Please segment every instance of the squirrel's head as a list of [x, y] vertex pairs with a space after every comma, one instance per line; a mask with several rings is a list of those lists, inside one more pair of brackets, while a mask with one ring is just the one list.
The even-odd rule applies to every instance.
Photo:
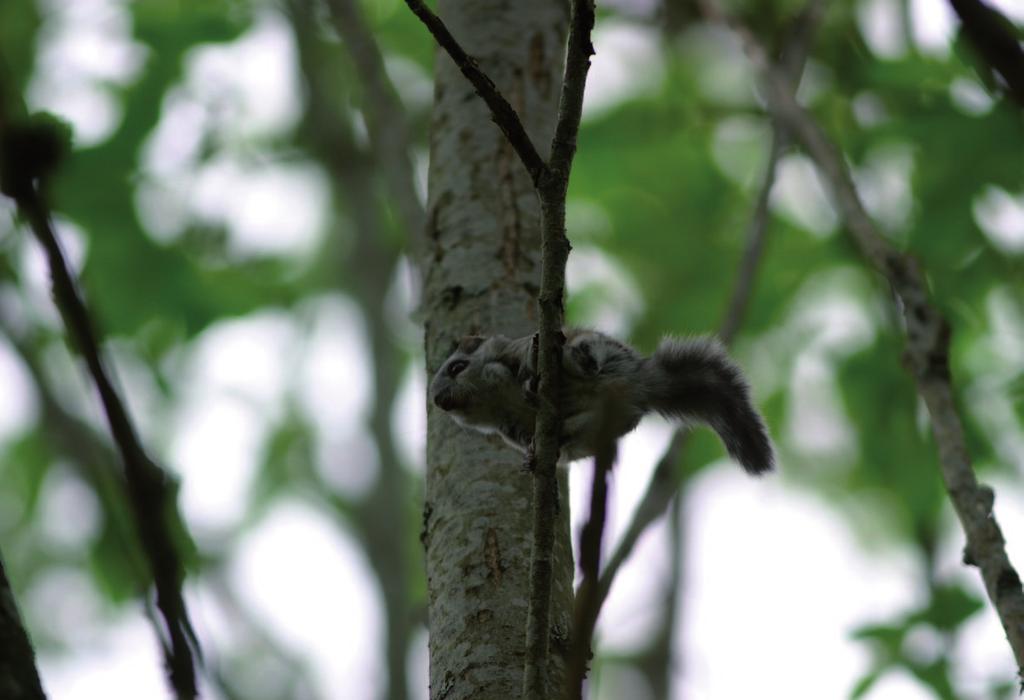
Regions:
[[503, 336], [464, 336], [456, 349], [445, 361], [431, 380], [429, 394], [432, 402], [460, 423], [477, 428], [495, 428], [503, 423], [508, 411], [517, 411], [525, 401], [524, 395], [521, 360], [514, 351], [511, 341]]

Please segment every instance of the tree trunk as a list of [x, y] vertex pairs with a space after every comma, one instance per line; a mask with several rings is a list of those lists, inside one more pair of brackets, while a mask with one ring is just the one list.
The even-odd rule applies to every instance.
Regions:
[[[461, 428], [433, 406], [428, 406], [427, 476], [423, 534], [428, 578], [430, 642], [430, 697], [436, 699], [519, 697], [522, 686], [532, 527], [532, 477], [521, 469], [522, 457], [498, 441]], [[491, 119], [486, 106], [443, 51], [438, 51], [430, 159], [428, 245], [425, 267], [424, 311], [428, 376], [438, 368], [462, 335], [500, 333], [514, 337], [536, 332], [537, 324], [536, 298], [540, 268], [540, 221], [538, 200], [524, 167]], [[531, 137], [545, 156], [554, 128], [568, 16], [567, 4], [548, 0], [440, 0], [438, 14], [519, 113]], [[552, 597], [550, 696], [557, 695], [565, 667], [561, 656], [571, 619], [573, 573], [568, 524], [567, 483], [560, 482], [561, 507], [557, 527]]]

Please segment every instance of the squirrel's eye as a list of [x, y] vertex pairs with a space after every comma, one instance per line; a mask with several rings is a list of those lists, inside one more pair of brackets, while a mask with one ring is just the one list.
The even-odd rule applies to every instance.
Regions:
[[454, 378], [460, 374], [470, 364], [464, 360], [458, 360], [451, 363], [446, 370], [447, 375]]

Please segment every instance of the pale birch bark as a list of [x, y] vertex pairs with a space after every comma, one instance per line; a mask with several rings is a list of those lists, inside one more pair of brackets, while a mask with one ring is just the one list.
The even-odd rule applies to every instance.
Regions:
[[[428, 406], [427, 476], [423, 534], [428, 577], [431, 699], [519, 697], [521, 688], [530, 572], [532, 477], [521, 470], [522, 458], [495, 440], [461, 429], [434, 407]], [[433, 373], [463, 334], [500, 332], [516, 338], [537, 329], [536, 297], [540, 270], [540, 212], [533, 184], [511, 146], [493, 123], [487, 107], [443, 51], [438, 51], [431, 143], [424, 301], [427, 371]], [[475, 58], [520, 115], [528, 134], [539, 147], [552, 141], [561, 76], [568, 14], [565, 3], [536, 0], [515, 3], [496, 0], [441, 0], [436, 10], [458, 41]], [[551, 625], [551, 687], [562, 686], [564, 638], [569, 632], [573, 590], [566, 485], [563, 478], [555, 549]]]

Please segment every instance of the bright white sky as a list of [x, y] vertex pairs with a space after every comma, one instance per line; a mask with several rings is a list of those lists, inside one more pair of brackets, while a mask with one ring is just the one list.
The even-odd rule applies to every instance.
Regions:
[[[315, 421], [324, 477], [341, 493], [355, 497], [371, 486], [377, 470], [373, 443], [361, 425], [371, 396], [360, 309], [341, 295], [309, 300], [296, 316], [272, 311], [218, 323], [171, 361], [183, 398], [169, 417], [175, 430], [165, 456], [183, 478], [182, 509], [200, 541], [230, 542], [228, 579], [247, 610], [310, 662], [316, 684], [327, 698], [372, 698], [382, 682], [381, 602], [360, 547], [343, 526], [315, 501], [290, 495], [276, 504], [241, 539], [231, 539], [243, 516], [264, 433], [289, 397]], [[908, 609], [921, 594], [911, 551], [865, 551], [833, 506], [801, 491], [783, 475], [753, 481], [725, 463], [698, 479], [687, 500], [686, 587], [682, 613], [679, 694], [691, 700], [737, 700], [751, 697], [810, 699], [844, 697], [868, 663], [866, 648], [848, 638], [854, 626]], [[269, 10], [251, 31], [231, 45], [195, 49], [184, 82], [164, 101], [164, 119], [146, 145], [137, 209], [158, 242], [174, 241], [191, 221], [224, 222], [236, 255], [286, 253], [300, 260], [317, 248], [329, 197], [323, 175], [312, 163], [255, 161], [237, 141], [286, 129], [297, 119], [294, 46], [284, 21]], [[763, 353], [739, 352], [762, 395], [791, 382], [802, 391], [796, 412], [778, 431], [788, 450], [840, 470], [854, 438], [836, 396], [830, 358], [871, 340], [877, 319], [852, 301], [862, 279], [855, 270], [809, 279], [786, 327], [757, 341]], [[131, 607], [111, 619], [81, 571], [53, 573], [22, 603], [32, 624], [57, 631], [79, 630], [67, 654], [40, 656], [44, 684], [55, 699], [165, 697], [161, 666], [147, 622]], [[129, 20], [120, 0], [40, 1], [50, 13], [28, 97], [34, 108], [54, 110], [72, 122], [81, 146], [101, 142], [118, 126], [121, 108], [108, 86], [130, 82], [144, 68], [147, 50], [131, 41]], [[615, 18], [599, 26], [586, 103], [589, 118], [662, 81], [657, 44], [647, 28]], [[663, 522], [646, 535], [614, 589], [598, 631], [603, 649], [626, 652], [641, 644], [658, 618], [657, 584], [666, 568], [666, 528]], [[625, 440], [613, 487], [611, 538], [620, 534], [670, 433], [667, 424], [651, 421]], [[776, 211], [822, 236], [833, 235], [837, 221], [812, 166], [801, 156], [784, 161], [773, 200]], [[624, 335], [640, 308], [636, 281], [595, 248], [584, 246], [571, 259], [570, 287], [613, 283], [618, 291], [594, 321]], [[904, 184], [915, 163], [906, 151], [874, 153], [859, 176], [869, 207], [884, 225], [897, 230], [912, 206]], [[972, 621], [956, 649], [964, 692], [980, 691], [982, 681], [1007, 675], [1013, 665], [995, 617], [987, 609]], [[707, 51], [708, 96], [727, 104], [751, 100], [752, 78], [740, 52], [709, 30], [698, 30], [682, 50]], [[45, 525], [56, 546], [76, 547], [88, 533], [97, 505], [70, 470], [58, 468], [42, 490], [43, 513], [79, 513], [80, 532]], [[975, 219], [995, 243], [1009, 252], [1024, 251], [1024, 195], [989, 186], [975, 204]], [[0, 442], [34, 421], [36, 406], [25, 371], [8, 346], [0, 341]], [[739, 117], [723, 124], [716, 138], [716, 160], [725, 174], [749, 185], [763, 144], [763, 127]], [[424, 377], [421, 364], [407, 376], [394, 418], [394, 435], [410, 463], [422, 466]], [[213, 659], [231, 647], [240, 635], [212, 586], [200, 580], [188, 591]], [[907, 49], [893, 0], [863, 0], [857, 15], [870, 48], [882, 56], [897, 57]], [[1005, 458], [1020, 464], [1024, 443], [996, 372], [996, 386], [971, 388], [987, 405], [984, 423]], [[997, 323], [980, 366], [1010, 367], [1024, 340], [1024, 323], [997, 292], [985, 312]], [[954, 23], [943, 0], [914, 0], [912, 36], [923, 51], [947, 52]], [[1024, 495], [1018, 485], [999, 483], [997, 510], [1016, 562], [1024, 561]], [[0, 290], [3, 307], [27, 303], [33, 317], [54, 323], [37, 250], [23, 249], [31, 286], [28, 299]], [[766, 359], [793, 329], [814, 331], [792, 377], [778, 377]], [[942, 570], [982, 595], [976, 574], [959, 566], [960, 537], [950, 521]], [[876, 700], [928, 697], [913, 679], [890, 675], [866, 697]], [[983, 114], [992, 104], [978, 84], [962, 79], [950, 96], [966, 113]], [[392, 62], [404, 93], [429, 97], [429, 77], [405, 62]], [[426, 636], [421, 634], [409, 660], [417, 697], [426, 698]], [[576, 464], [571, 474], [574, 524], [581, 525], [589, 466]], [[129, 395], [152, 393], [131, 367], [130, 349], [119, 348], [117, 363]], [[598, 203], [570, 203], [570, 215], [597, 230], [609, 223]], [[216, 136], [225, 148], [215, 162], [197, 166], [202, 129]], [[61, 231], [79, 262], [88, 253], [70, 222]], [[926, 634], [910, 642], [923, 659], [936, 654], [938, 642]], [[856, 98], [866, 121], [885, 118], [866, 95]], [[1022, 22], [1024, 0], [995, 2]], [[617, 698], [613, 678], [603, 683], [601, 698]], [[54, 356], [55, 371], [68, 372], [67, 358]]]

